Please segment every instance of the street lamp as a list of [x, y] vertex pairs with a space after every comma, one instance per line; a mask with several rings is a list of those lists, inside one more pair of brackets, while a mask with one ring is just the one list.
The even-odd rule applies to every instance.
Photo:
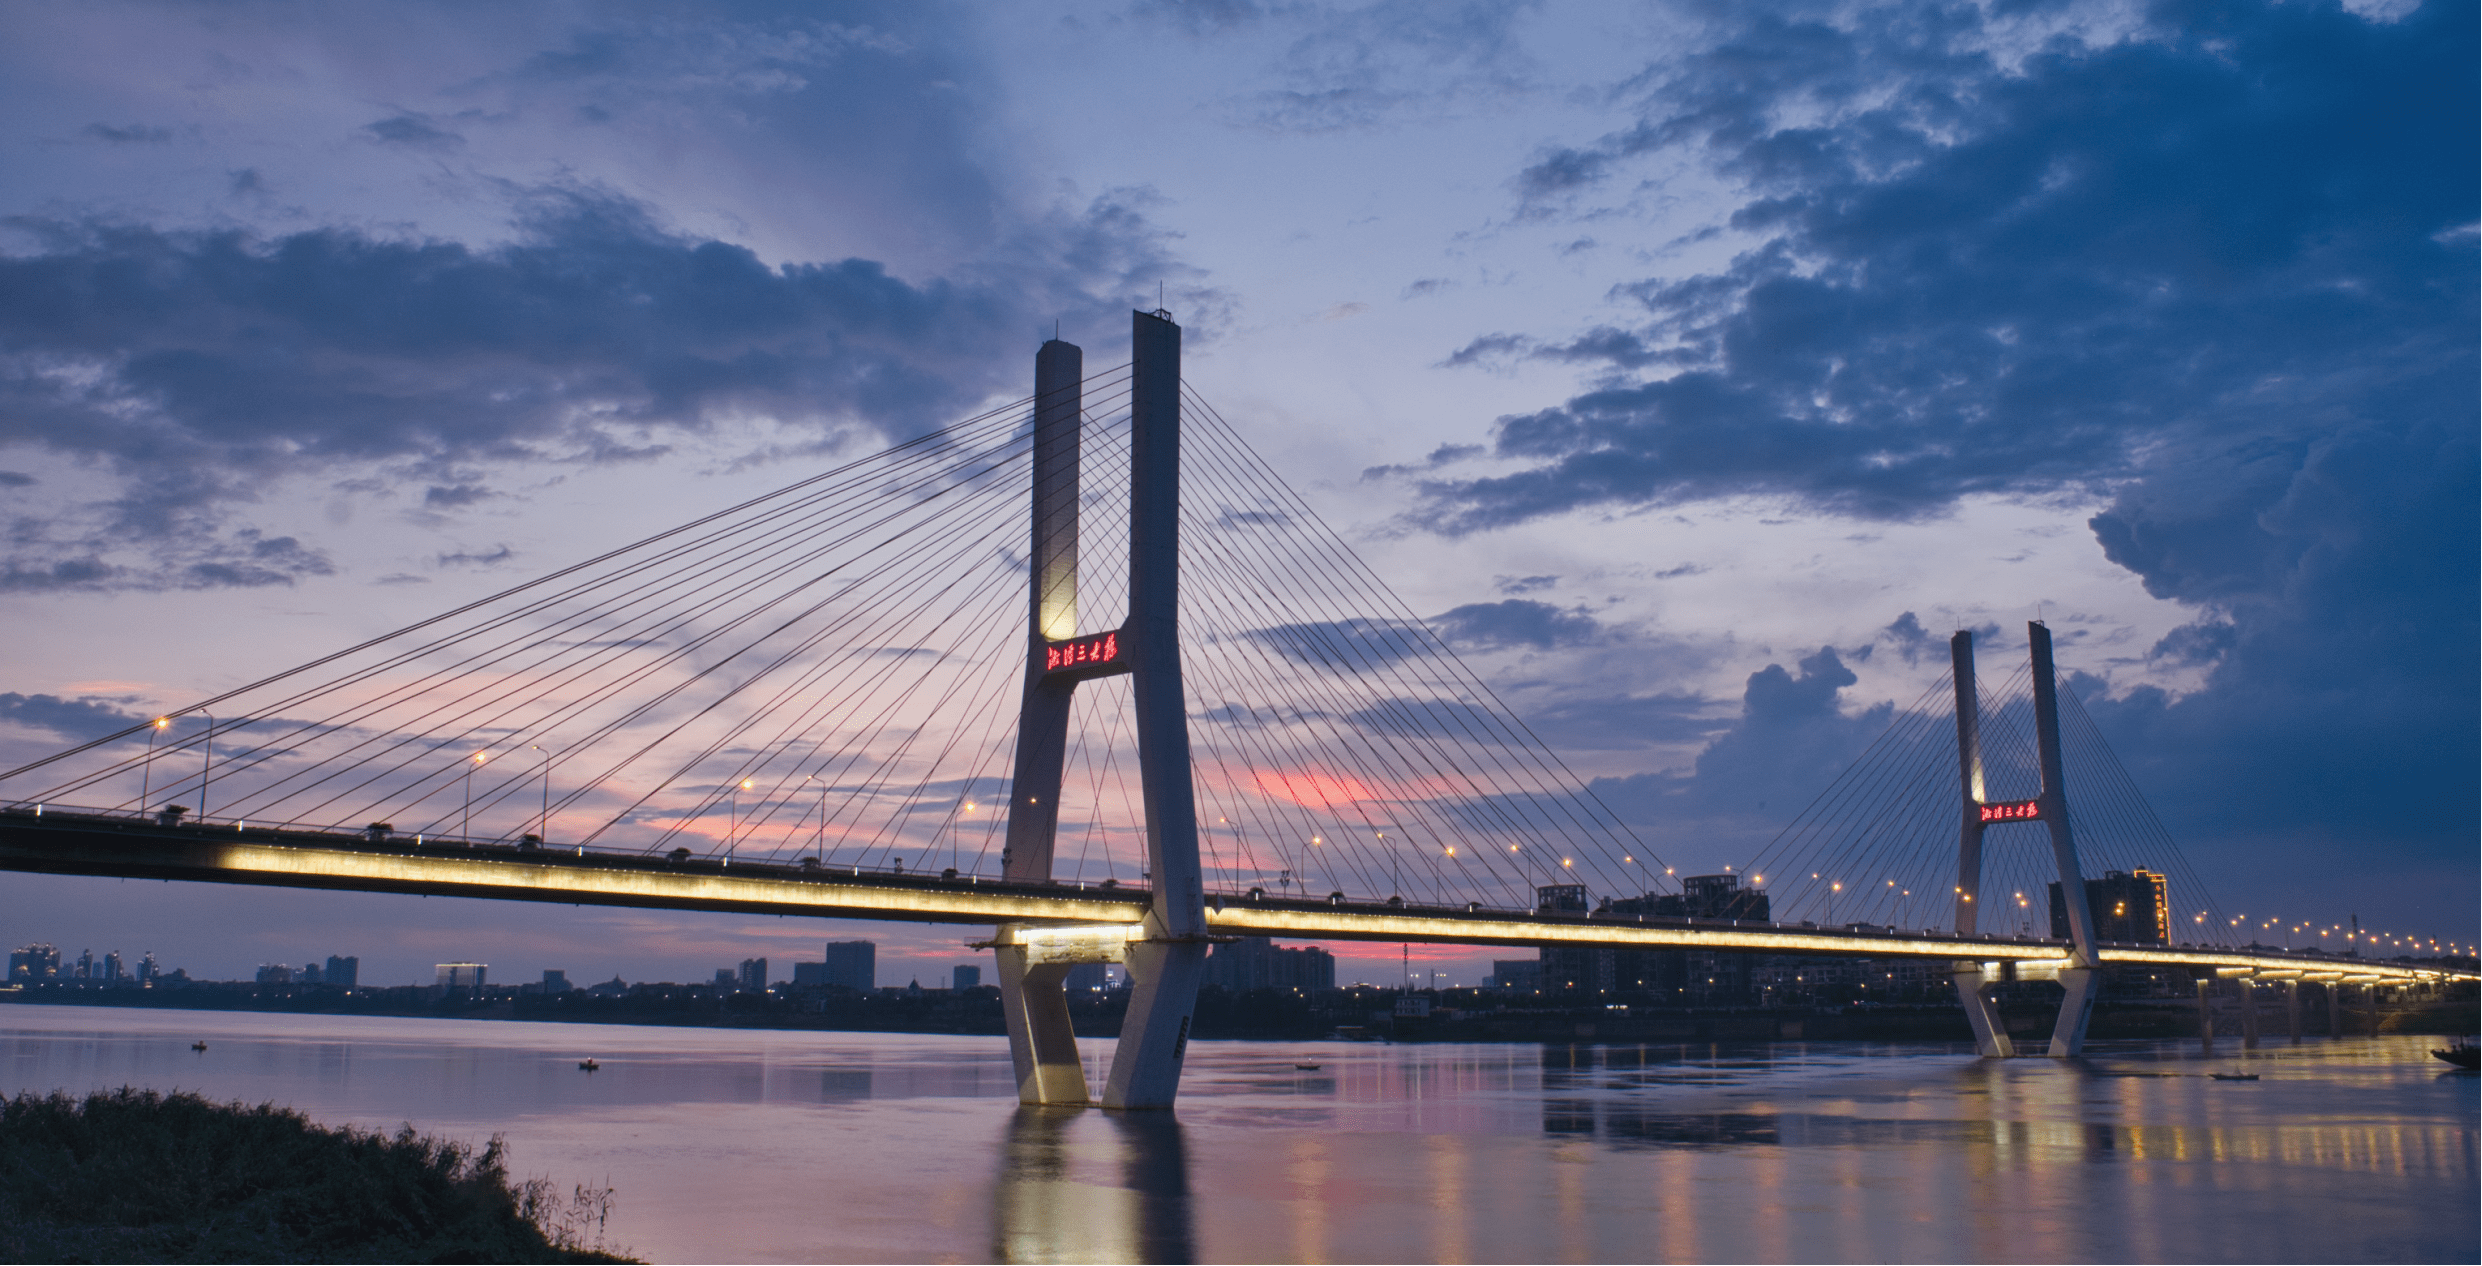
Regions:
[[158, 735], [169, 726], [169, 717], [159, 717], [154, 722], [149, 732], [150, 742], [142, 773], [142, 792], [140, 800], [140, 809], [141, 815], [147, 810], [151, 796], [151, 765]]
[[754, 781], [746, 778], [736, 784], [731, 793], [730, 807], [728, 813], [728, 829], [726, 854], [724, 865], [728, 867], [736, 846], [738, 827], [738, 817], [737, 800], [739, 791], [754, 789]]
[[543, 753], [542, 778], [542, 799], [537, 833], [538, 843], [548, 843], [548, 798], [549, 776], [553, 760], [548, 751], [538, 744], [531, 744], [528, 749]]
[[204, 762], [202, 768], [202, 781], [198, 819], [203, 825], [208, 813], [208, 791], [212, 770], [212, 741], [217, 722], [212, 713], [202, 707], [197, 709], [208, 718], [209, 725], [204, 738]]
[[814, 849], [820, 853], [822, 862], [825, 860], [824, 839], [824, 827], [827, 815], [827, 784], [813, 775], [804, 774], [805, 782], [818, 782], [820, 795], [819, 822], [816, 831]]
[[461, 838], [470, 842], [471, 776], [474, 770], [487, 762], [486, 751], [476, 751], [464, 768], [464, 807], [461, 819]]

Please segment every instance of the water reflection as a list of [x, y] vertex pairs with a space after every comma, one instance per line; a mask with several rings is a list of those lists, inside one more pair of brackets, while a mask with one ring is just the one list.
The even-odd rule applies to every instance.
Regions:
[[1003, 1262], [1126, 1261], [1185, 1263], [1196, 1260], [1188, 1154], [1180, 1124], [1170, 1112], [1112, 1113], [1082, 1108], [1020, 1107], [1010, 1119], [1001, 1150], [1001, 1167], [995, 1193], [992, 1257]]

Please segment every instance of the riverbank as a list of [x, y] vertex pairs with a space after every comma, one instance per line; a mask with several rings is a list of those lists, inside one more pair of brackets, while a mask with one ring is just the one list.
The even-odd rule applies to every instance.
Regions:
[[600, 1238], [610, 1194], [579, 1188], [564, 1202], [546, 1181], [511, 1184], [497, 1136], [480, 1149], [403, 1130], [394, 1135], [319, 1126], [298, 1112], [270, 1104], [211, 1103], [197, 1095], [125, 1088], [76, 1098], [60, 1093], [0, 1098], [0, 1261], [137, 1261], [612, 1262], [633, 1260], [603, 1251]]

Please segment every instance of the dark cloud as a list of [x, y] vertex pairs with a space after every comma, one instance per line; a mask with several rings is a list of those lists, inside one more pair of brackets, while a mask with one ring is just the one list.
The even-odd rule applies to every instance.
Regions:
[[1281, 625], [1253, 631], [1248, 634], [1292, 661], [1340, 672], [1355, 673], [1382, 668], [1429, 651], [1431, 638], [1416, 624], [1394, 620], [1358, 617], [1342, 620]]
[[1548, 589], [1557, 583], [1560, 577], [1556, 575], [1531, 575], [1522, 577], [1500, 576], [1494, 578], [1494, 588], [1506, 595], [1518, 595]]
[[2362, 415], [2468, 416], [2475, 358], [2472, 241], [2449, 231], [2474, 221], [2473, 7], [2439, 3], [2389, 25], [2317, 5], [2162, 8], [2146, 37], [2089, 49], [2060, 41], [2010, 67], [1969, 49], [1989, 44], [1976, 9], [1893, 10], [1841, 24], [1760, 17], [1664, 81], [1640, 123], [1594, 146], [1544, 160], [1526, 179], [1575, 189], [1653, 149], [1693, 152], [1749, 190], [1733, 224], [1757, 242], [1721, 273], [1623, 284], [1645, 322], [1549, 342], [1506, 333], [1470, 343], [1450, 364], [1518, 353], [1629, 371], [1680, 368], [1653, 381], [1616, 380], [1556, 407], [1500, 420], [1494, 450], [1530, 467], [1505, 476], [1428, 484], [1427, 523], [1457, 533], [1598, 504], [1663, 503], [1743, 493], [1786, 495], [1838, 512], [1895, 519], [1931, 514], [1969, 493], [2093, 488], [2254, 436], [2302, 434]]
[[123, 126], [94, 123], [84, 128], [81, 135], [110, 144], [164, 144], [172, 138], [171, 128], [131, 124]]
[[384, 143], [415, 148], [443, 149], [464, 145], [464, 137], [440, 128], [427, 115], [405, 114], [367, 124], [363, 130]]
[[[1641, 319], [1572, 336], [1495, 333], [1456, 352], [1451, 364], [1549, 358], [1601, 371], [1594, 390], [1497, 424], [1492, 453], [1523, 468], [1499, 476], [1425, 481], [1420, 522], [1453, 535], [1581, 509], [1755, 495], [1866, 519], [1920, 519], [1972, 495], [2104, 497], [2090, 525], [2105, 555], [2199, 616], [2156, 646], [2152, 659], [2207, 668], [2203, 690], [2178, 698], [2146, 689], [2114, 701], [2092, 682], [2092, 712], [2203, 869], [2281, 888], [2252, 850], [2279, 847], [2302, 867], [2387, 850], [2355, 875], [2430, 874], [2471, 913], [2477, 798], [2477, 471], [2475, 6], [2439, 3], [2371, 21], [2331, 4], [2156, 4], [2131, 37], [2091, 45], [2060, 37], [2004, 62], [2006, 15], [1969, 7], [1749, 16], [1704, 51], [1650, 73], [1641, 117], [1598, 142], [1549, 153], [1520, 178], [1534, 213], [1615, 214], [1588, 203], [1656, 153], [1697, 158], [1746, 191], [1728, 229], [1749, 244], [1721, 271], [1622, 283]], [[1612, 793], [1701, 812], [1764, 799], [1779, 821], [1793, 806], [1739, 758], [1770, 716], [1843, 670], [1752, 683], [1748, 715], [1684, 780], [1655, 775]], [[1793, 765], [1853, 737], [1821, 713], [1805, 739], [1785, 738]], [[1913, 660], [1935, 652], [1931, 632], [1901, 618], [1881, 639]]]
[[[1859, 679], [1831, 647], [1799, 660], [1797, 675], [1774, 663], [1748, 676], [1740, 714], [1703, 748], [1691, 773], [1656, 773], [1592, 780], [1592, 789], [1658, 848], [1701, 866], [1749, 858], [1889, 727], [1895, 709], [1884, 703], [1847, 714], [1840, 693]], [[1672, 736], [1713, 731], [1717, 723], [1703, 717], [1701, 700], [1676, 699], [1660, 712]]]
[[146, 716], [121, 710], [114, 701], [91, 695], [68, 701], [50, 694], [25, 694], [0, 692], [0, 720], [43, 729], [70, 740], [87, 741], [146, 721]]
[[1497, 602], [1470, 604], [1454, 608], [1433, 618], [1431, 622], [1450, 643], [1467, 649], [1484, 650], [1525, 647], [1545, 650], [1591, 643], [1603, 633], [1599, 622], [1582, 610], [1566, 610], [1528, 599], [1512, 598]]
[[1147, 224], [1123, 200], [1105, 199], [1049, 238], [1051, 272], [1011, 280], [903, 280], [865, 259], [769, 266], [742, 247], [667, 233], [634, 204], [575, 192], [545, 196], [519, 240], [493, 249], [324, 228], [267, 240], [237, 232], [177, 233], [108, 222], [20, 224], [48, 242], [39, 253], [0, 258], [0, 438], [116, 472], [123, 494], [105, 504], [17, 524], [0, 583], [12, 589], [266, 583], [311, 571], [303, 555], [271, 564], [265, 543], [235, 536], [224, 519], [277, 477], [335, 467], [394, 470], [372, 488], [430, 475], [425, 505], [450, 510], [493, 494], [467, 470], [528, 461], [631, 460], [651, 452], [647, 427], [701, 430], [716, 416], [769, 414], [833, 444], [857, 431], [876, 440], [915, 434], [950, 420], [1023, 372], [1012, 356], [1037, 297], [1080, 314], [1104, 310], [1079, 284], [1147, 249]]

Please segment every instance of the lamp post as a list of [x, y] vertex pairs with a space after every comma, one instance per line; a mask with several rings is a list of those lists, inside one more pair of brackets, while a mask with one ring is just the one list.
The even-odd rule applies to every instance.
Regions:
[[460, 835], [462, 840], [470, 841], [471, 777], [473, 770], [487, 762], [487, 754], [483, 751], [476, 751], [465, 767], [463, 780], [464, 786], [464, 804]]
[[142, 792], [140, 800], [140, 813], [145, 814], [151, 799], [151, 765], [158, 735], [169, 726], [169, 717], [158, 717], [149, 731], [150, 742], [142, 773]]
[[726, 855], [724, 864], [727, 868], [734, 854], [738, 827], [738, 818], [737, 799], [739, 790], [754, 789], [754, 781], [746, 778], [736, 784], [731, 794], [730, 807], [728, 811], [728, 829]]
[[827, 814], [827, 784], [814, 775], [804, 774], [805, 782], [818, 782], [820, 797], [819, 819], [814, 838], [814, 848], [820, 855], [820, 859], [824, 865], [826, 854], [824, 847], [824, 827]]
[[209, 807], [208, 792], [212, 769], [212, 748], [213, 732], [217, 725], [215, 715], [202, 707], [197, 709], [208, 718], [209, 725], [204, 738], [204, 762], [202, 768], [202, 781], [198, 819], [203, 824], [207, 816]]
[[548, 798], [549, 776], [553, 760], [549, 752], [538, 744], [529, 745], [529, 749], [543, 753], [542, 778], [542, 805], [538, 821], [538, 842], [548, 844]]

